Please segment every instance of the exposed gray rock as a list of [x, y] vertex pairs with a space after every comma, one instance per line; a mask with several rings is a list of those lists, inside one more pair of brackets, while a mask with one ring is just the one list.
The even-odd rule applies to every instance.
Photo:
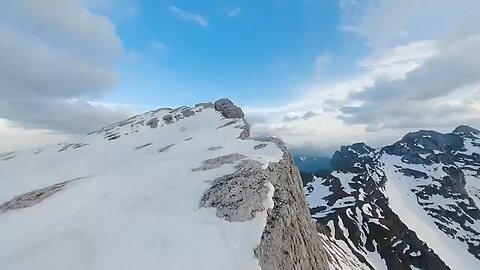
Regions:
[[458, 133], [469, 134], [480, 135], [480, 130], [476, 129], [466, 125], [461, 125], [454, 129], [453, 133]]
[[158, 126], [158, 122], [159, 122], [158, 118], [154, 117], [156, 118], [153, 118], [148, 121], [147, 121], [146, 125], [150, 127], [151, 128], [157, 128]]
[[238, 138], [241, 139], [246, 139], [250, 137], [250, 128], [251, 128], [249, 123], [244, 119], [243, 118], [244, 124], [241, 128], [244, 130], [240, 133], [240, 134]]
[[176, 121], [178, 121], [182, 119], [183, 119], [183, 115], [181, 114], [176, 114], [174, 117]]
[[234, 173], [219, 177], [214, 181], [212, 186], [204, 193], [200, 201], [200, 207], [216, 207], [216, 215], [229, 221], [246, 221], [254, 218], [256, 213], [265, 210], [263, 203], [267, 196], [269, 190], [266, 184], [267, 177], [263, 171], [259, 162], [251, 160], [243, 160], [240, 164], [236, 166], [236, 170]]
[[19, 154], [16, 152], [10, 152], [6, 153], [0, 154], [0, 160], [2, 161], [6, 161], [14, 158]]
[[215, 107], [213, 103], [211, 102], [206, 102], [202, 103], [199, 103], [194, 106], [197, 107], [206, 108], [210, 108], [214, 109]]
[[194, 137], [190, 137], [185, 139], [183, 140], [185, 141], [189, 141]]
[[169, 124], [173, 123], [173, 116], [170, 114], [168, 114], [163, 117], [163, 121], [167, 124]]
[[189, 109], [189, 107], [185, 106], [181, 106], [179, 107], [178, 107], [170, 111], [169, 113], [174, 114], [178, 112], [182, 112], [181, 111]]
[[150, 111], [150, 113], [154, 114], [161, 111], [169, 111], [173, 110], [172, 108], [168, 107], [161, 107], [163, 108], [159, 108], [155, 110]]
[[456, 167], [452, 166], [445, 166], [441, 169], [448, 174], [448, 177], [444, 177], [442, 183], [441, 183], [443, 188], [447, 189], [448, 191], [452, 191], [458, 193], [468, 196], [468, 194], [465, 189], [466, 179], [465, 181], [465, 176], [462, 170]]
[[11, 200], [0, 205], [0, 213], [10, 210], [14, 210], [19, 209], [30, 207], [38, 203], [54, 194], [59, 191], [63, 189], [67, 182], [63, 182], [48, 187], [25, 193], [15, 197]]
[[0, 205], [0, 213], [7, 211], [25, 208], [30, 207], [39, 203], [43, 200], [64, 189], [64, 188], [68, 183], [79, 180], [89, 177], [90, 176], [81, 177], [59, 183], [43, 188], [32, 191], [19, 195], [8, 201]]
[[134, 123], [135, 122], [138, 115], [134, 116], [133, 116], [120, 122], [118, 122], [117, 126], [119, 126], [119, 127]]
[[221, 146], [216, 146], [208, 148], [209, 151], [216, 151], [224, 147]]
[[[235, 172], [215, 179], [212, 185], [203, 195], [200, 201], [200, 207], [215, 207], [217, 216], [230, 221], [242, 221], [249, 220], [255, 217], [256, 213], [265, 210], [263, 203], [269, 191], [267, 181], [275, 187], [273, 199], [275, 206], [267, 211], [267, 224], [261, 238], [261, 243], [254, 251], [259, 261], [262, 270], [319, 270], [328, 269], [327, 256], [325, 252], [322, 239], [317, 233], [315, 225], [310, 218], [310, 214], [304, 196], [300, 174], [289, 154], [285, 152], [283, 158], [278, 163], [272, 163], [264, 170], [257, 161], [246, 159], [244, 155], [232, 154], [207, 160], [199, 167], [192, 170], [196, 171], [217, 168], [226, 163], [231, 163], [243, 159], [236, 167]], [[267, 142], [274, 142], [282, 149], [287, 149], [282, 141], [276, 138], [269, 137], [256, 140]], [[266, 147], [265, 143], [256, 146]]]
[[57, 151], [60, 152], [70, 149], [76, 149], [89, 145], [88, 143], [84, 143], [80, 142], [81, 143], [62, 143], [58, 144], [62, 147]]
[[271, 163], [266, 170], [267, 179], [275, 186], [274, 199], [274, 208], [268, 210], [267, 225], [262, 235], [261, 242], [255, 252], [259, 260], [262, 270], [319, 270], [328, 269], [327, 256], [324, 249], [322, 241], [316, 230], [315, 224], [311, 221], [308, 207], [302, 189], [302, 183], [299, 172], [290, 155], [286, 152], [281, 160], [277, 163]]
[[[34, 150], [34, 154], [36, 155], [46, 150], [46, 147], [41, 147], [43, 148], [38, 148]], [[1, 154], [0, 157], [2, 156]]]
[[209, 170], [213, 169], [218, 168], [225, 164], [230, 164], [243, 159], [247, 156], [236, 153], [232, 153], [232, 154], [225, 155], [213, 158], [214, 159], [208, 159], [202, 162], [202, 165], [196, 168], [193, 168], [192, 171]]
[[253, 147], [255, 149], [253, 150], [258, 150], [263, 148], [267, 146], [267, 144], [265, 143], [260, 143], [262, 144], [258, 144]]
[[189, 109], [182, 111], [183, 116], [185, 117], [189, 117], [194, 115], [195, 113], [195, 112]]
[[237, 106], [235, 106], [233, 102], [227, 98], [223, 98], [218, 100], [215, 102], [215, 108], [216, 110], [221, 112], [224, 117], [229, 118], [243, 118], [244, 114], [241, 108]]
[[224, 127], [232, 125], [237, 123], [237, 120], [234, 120], [230, 121], [222, 125], [217, 127], [216, 129], [224, 128]]
[[116, 132], [112, 132], [110, 131], [105, 133], [105, 138], [109, 140], [110, 141], [115, 140], [121, 137], [122, 136], [118, 133]]
[[152, 145], [152, 143], [148, 143], [140, 146], [135, 147], [134, 150], [138, 150], [148, 146]]
[[160, 153], [168, 151], [169, 149], [175, 145], [176, 144], [172, 144], [168, 145], [164, 147], [159, 149], [158, 152]]
[[269, 136], [265, 137], [258, 137], [254, 138], [255, 141], [264, 142], [271, 142], [275, 143], [280, 150], [285, 153], [288, 153], [288, 150], [284, 142], [280, 139], [275, 137]]

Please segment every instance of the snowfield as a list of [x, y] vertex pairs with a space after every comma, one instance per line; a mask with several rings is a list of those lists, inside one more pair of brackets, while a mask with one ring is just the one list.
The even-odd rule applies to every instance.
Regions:
[[[266, 209], [273, 207], [273, 185], [266, 181], [267, 194], [263, 200], [264, 210], [255, 213], [255, 218], [240, 222], [232, 222], [219, 217], [216, 208], [204, 208], [200, 206], [201, 198], [216, 178], [233, 172], [241, 160], [259, 161], [263, 167], [282, 158], [282, 152], [274, 143], [264, 142], [261, 147], [259, 141], [239, 139], [245, 124], [241, 118], [228, 119], [207, 105], [191, 108], [183, 107], [176, 110], [162, 109], [131, 118], [86, 136], [80, 141], [69, 144], [60, 144], [33, 150], [0, 155], [0, 206], [0, 250], [0, 269], [60, 269], [117, 269], [230, 269], [234, 270], [261, 269], [254, 253], [266, 224]], [[239, 158], [201, 170], [203, 161], [236, 153]]]
[[[409, 228], [413, 228], [417, 234], [419, 238], [429, 245], [452, 269], [473, 269], [472, 266], [480, 264], [476, 257], [467, 251], [468, 247], [465, 243], [454, 238], [437, 229], [435, 222], [439, 222], [429, 215], [419, 204], [419, 199], [415, 193], [415, 190], [428, 184], [435, 183], [431, 178], [436, 178], [441, 179], [444, 173], [438, 165], [425, 166], [414, 164], [402, 164], [400, 157], [385, 155], [379, 160], [384, 164], [384, 170], [388, 179], [385, 186], [385, 194], [389, 199], [389, 204], [392, 209]], [[437, 195], [429, 197], [428, 202], [436, 207], [446, 209], [455, 204], [455, 201]], [[426, 173], [430, 177], [426, 179], [420, 178], [408, 177], [399, 172], [395, 165], [400, 163], [405, 167]], [[478, 235], [469, 232], [460, 227], [454, 227], [454, 223], [450, 222], [451, 229], [465, 234], [463, 237], [469, 237], [479, 239]], [[480, 229], [480, 222], [475, 220], [471, 225], [476, 227]]]

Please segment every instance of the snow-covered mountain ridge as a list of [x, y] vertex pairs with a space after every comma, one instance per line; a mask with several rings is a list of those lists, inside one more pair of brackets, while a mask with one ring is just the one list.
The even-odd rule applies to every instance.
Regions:
[[299, 173], [281, 142], [271, 138], [249, 139], [249, 126], [243, 117], [243, 111], [226, 98], [214, 103], [203, 103], [193, 107], [165, 108], [145, 113], [105, 127], [84, 137], [81, 141], [60, 144], [27, 151], [0, 154], [0, 269], [209, 269], [327, 269], [322, 241], [309, 217], [308, 208], [303, 196]]
[[305, 189], [312, 216], [321, 225], [326, 225], [328, 229], [323, 232], [323, 238], [330, 244], [326, 245], [329, 256], [333, 259], [330, 269], [480, 269], [480, 131], [467, 126], [460, 126], [450, 133], [443, 134], [438, 132], [425, 130], [410, 133], [394, 144], [376, 150], [362, 143], [342, 147], [334, 155], [331, 164], [334, 172], [321, 172], [309, 179]]

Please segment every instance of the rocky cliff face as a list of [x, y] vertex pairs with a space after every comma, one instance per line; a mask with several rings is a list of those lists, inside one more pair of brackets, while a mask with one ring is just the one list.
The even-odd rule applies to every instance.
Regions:
[[343, 252], [351, 255], [352, 260], [338, 261], [335, 269], [476, 269], [480, 261], [480, 220], [479, 216], [480, 174], [480, 132], [470, 127], [460, 126], [451, 133], [442, 134], [438, 132], [423, 130], [407, 134], [395, 144], [378, 149], [374, 149], [361, 143], [343, 147], [334, 154], [332, 161], [333, 172], [314, 175], [305, 187], [312, 217], [321, 225], [326, 225], [327, 229], [323, 234], [325, 239], [335, 248], [327, 248], [329, 254], [341, 258], [335, 254]]
[[281, 141], [274, 140], [280, 148], [284, 151], [283, 158], [277, 163], [270, 164], [266, 170], [267, 177], [270, 179], [275, 188], [275, 192], [273, 197], [274, 205], [273, 209], [268, 210], [267, 224], [262, 236], [261, 242], [256, 252], [258, 256], [263, 270], [288, 269], [296, 270], [305, 269], [328, 269], [328, 263], [323, 242], [320, 236], [317, 232], [314, 223], [310, 220], [308, 209], [302, 189], [300, 174], [297, 168], [294, 164], [292, 158]]
[[0, 154], [0, 257], [1, 269], [144, 269], [264, 269], [327, 269], [328, 265], [322, 239], [310, 219], [301, 184], [299, 173], [286, 149], [279, 140], [270, 138], [252, 139], [241, 109], [225, 98], [213, 103], [201, 103], [193, 107], [165, 108], [145, 113], [105, 127], [86, 136], [82, 140], [20, 152]]

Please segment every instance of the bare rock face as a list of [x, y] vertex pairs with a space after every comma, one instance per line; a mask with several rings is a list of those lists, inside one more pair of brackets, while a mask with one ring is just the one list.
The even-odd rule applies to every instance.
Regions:
[[163, 117], [163, 121], [167, 124], [172, 124], [173, 122], [173, 116], [170, 114], [168, 114]]
[[317, 270], [328, 269], [327, 257], [322, 240], [316, 230], [315, 224], [311, 222], [308, 208], [302, 191], [300, 174], [297, 168], [294, 164], [290, 154], [285, 153], [282, 160], [277, 163], [271, 163], [266, 170], [267, 176], [270, 182], [274, 185], [275, 189], [273, 198], [274, 202], [274, 208], [268, 210], [267, 225], [262, 235], [261, 242], [256, 251], [262, 270]]
[[210, 170], [213, 169], [220, 167], [225, 164], [231, 164], [237, 161], [244, 159], [246, 156], [237, 153], [233, 153], [231, 154], [225, 155], [203, 161], [202, 165], [196, 168], [193, 168], [192, 171]]
[[176, 144], [171, 144], [169, 145], [168, 145], [159, 149], [158, 152], [158, 153], [162, 153], [167, 151]]
[[[319, 270], [328, 269], [327, 255], [324, 246], [324, 242], [318, 233], [315, 224], [311, 221], [308, 207], [304, 196], [300, 174], [285, 146], [281, 140], [272, 137], [255, 139], [264, 142], [274, 142], [284, 153], [283, 158], [278, 162], [269, 164], [268, 168], [262, 168], [258, 162], [248, 159], [244, 156], [237, 154], [225, 155], [204, 161], [201, 167], [192, 169], [193, 171], [214, 169], [225, 164], [238, 163], [234, 173], [220, 177], [214, 180], [211, 187], [204, 193], [200, 201], [200, 207], [216, 207], [218, 216], [229, 221], [245, 221], [254, 218], [256, 213], [265, 210], [263, 203], [269, 191], [267, 181], [274, 186], [273, 202], [275, 207], [267, 210], [267, 223], [259, 245], [254, 252], [258, 259], [262, 270]], [[258, 148], [265, 147], [265, 143], [260, 143]]]
[[244, 121], [244, 125], [242, 126], [243, 130], [240, 134], [238, 138], [241, 139], [246, 139], [250, 137], [250, 131], [251, 127], [249, 123], [245, 120]]
[[215, 105], [215, 110], [220, 111], [224, 117], [229, 118], [243, 118], [244, 114], [241, 108], [237, 106], [230, 100], [226, 98], [222, 98], [222, 99], [217, 100], [214, 105]]
[[266, 183], [267, 176], [261, 168], [261, 163], [251, 160], [243, 160], [237, 165], [234, 173], [222, 176], [216, 179], [213, 184], [203, 195], [200, 202], [200, 207], [217, 207], [217, 217], [223, 218], [229, 221], [246, 221], [254, 218], [256, 213], [265, 210], [263, 202], [267, 196], [269, 189]]
[[63, 189], [67, 182], [63, 182], [48, 187], [36, 190], [17, 196], [11, 200], [4, 203], [0, 205], [0, 213], [5, 211], [25, 208], [30, 207], [34, 205], [51, 196], [57, 192]]
[[158, 126], [158, 122], [160, 121], [156, 118], [154, 118], [150, 119], [149, 121], [147, 121], [146, 125], [151, 127], [152, 128], [157, 128]]
[[254, 146], [254, 150], [262, 149], [263, 148], [267, 146], [267, 144], [263, 143], [259, 144]]
[[59, 183], [46, 187], [35, 190], [19, 195], [8, 201], [0, 205], [0, 214], [7, 211], [20, 209], [30, 207], [37, 204], [53, 195], [58, 192], [64, 189], [66, 185], [72, 182], [84, 179], [90, 177], [88, 176], [73, 179]]

